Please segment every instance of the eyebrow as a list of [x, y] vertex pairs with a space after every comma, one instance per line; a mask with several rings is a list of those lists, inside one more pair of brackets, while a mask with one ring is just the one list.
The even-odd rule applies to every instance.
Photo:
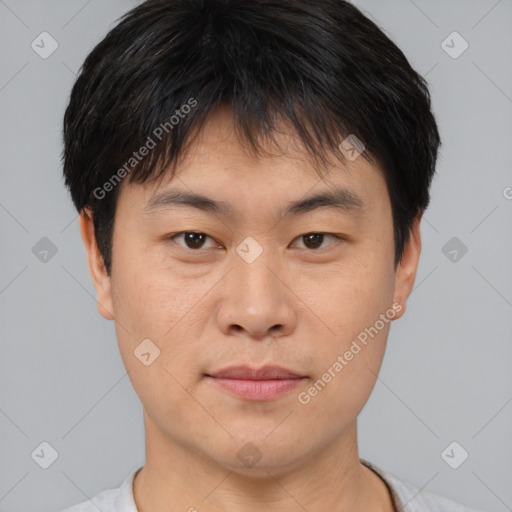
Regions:
[[[298, 215], [308, 213], [319, 208], [334, 208], [348, 214], [360, 214], [366, 209], [363, 200], [354, 192], [347, 189], [334, 188], [334, 190], [318, 193], [309, 197], [290, 203], [279, 212], [280, 217], [291, 215]], [[142, 210], [145, 215], [177, 207], [191, 207], [209, 213], [233, 217], [235, 213], [231, 205], [227, 202], [214, 200], [204, 195], [186, 191], [170, 190], [159, 193], [153, 196]]]

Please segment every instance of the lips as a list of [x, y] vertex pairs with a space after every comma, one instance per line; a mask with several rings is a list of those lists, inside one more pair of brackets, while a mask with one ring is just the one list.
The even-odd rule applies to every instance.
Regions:
[[273, 365], [267, 365], [260, 368], [252, 368], [248, 366], [232, 366], [211, 374], [207, 375], [211, 377], [226, 379], [253, 380], [274, 380], [297, 379], [305, 377], [289, 369]]
[[223, 391], [242, 399], [253, 401], [267, 401], [275, 399], [294, 389], [308, 378], [292, 370], [278, 366], [270, 365], [259, 368], [252, 368], [248, 366], [233, 366], [205, 375], [209, 381]]

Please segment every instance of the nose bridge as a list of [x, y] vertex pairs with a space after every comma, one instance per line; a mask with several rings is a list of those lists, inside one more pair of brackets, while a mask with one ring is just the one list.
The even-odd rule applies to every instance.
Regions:
[[273, 334], [277, 330], [282, 334], [287, 333], [293, 328], [296, 318], [293, 302], [283, 283], [284, 277], [278, 278], [280, 266], [273, 253], [270, 249], [266, 249], [253, 239], [245, 239], [237, 248], [234, 257], [232, 270], [228, 275], [227, 293], [223, 297], [218, 316], [219, 326], [226, 334], [230, 331], [243, 329], [253, 336], [261, 336]]

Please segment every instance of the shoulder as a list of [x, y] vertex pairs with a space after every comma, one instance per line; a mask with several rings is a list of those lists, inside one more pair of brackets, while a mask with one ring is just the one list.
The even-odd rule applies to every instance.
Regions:
[[99, 509], [103, 512], [137, 512], [133, 496], [133, 492], [132, 488], [133, 480], [136, 474], [142, 468], [132, 471], [118, 488], [104, 490], [88, 500], [81, 502], [63, 510], [60, 512], [98, 512]]
[[408, 482], [397, 478], [397, 477], [388, 473], [388, 477], [391, 483], [398, 493], [404, 505], [403, 512], [437, 512], [479, 512], [467, 506], [435, 493], [419, 489]]
[[116, 512], [115, 504], [119, 498], [119, 489], [110, 489], [101, 492], [89, 500], [83, 501], [61, 511], [62, 512], [98, 512], [98, 509], [104, 512]]
[[402, 512], [480, 512], [467, 506], [432, 492], [426, 491], [418, 488], [407, 481], [399, 478], [395, 475], [386, 471], [367, 461], [361, 459], [361, 462], [379, 475], [385, 482], [389, 488], [395, 502], [396, 508]]
[[99, 509], [103, 512], [117, 512], [118, 510], [115, 504], [119, 501], [120, 489], [109, 489], [101, 492], [89, 500], [83, 501], [61, 511], [62, 512], [98, 512]]

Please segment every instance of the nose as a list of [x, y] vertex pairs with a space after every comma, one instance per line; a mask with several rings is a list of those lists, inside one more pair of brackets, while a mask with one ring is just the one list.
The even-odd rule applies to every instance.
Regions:
[[219, 328], [224, 335], [239, 335], [244, 333], [253, 338], [281, 337], [290, 335], [296, 327], [297, 321], [297, 299], [289, 287], [286, 271], [273, 260], [269, 251], [265, 251], [254, 261], [249, 263], [240, 257], [235, 256], [233, 269], [225, 276], [225, 285], [220, 305], [217, 310], [217, 320]]

